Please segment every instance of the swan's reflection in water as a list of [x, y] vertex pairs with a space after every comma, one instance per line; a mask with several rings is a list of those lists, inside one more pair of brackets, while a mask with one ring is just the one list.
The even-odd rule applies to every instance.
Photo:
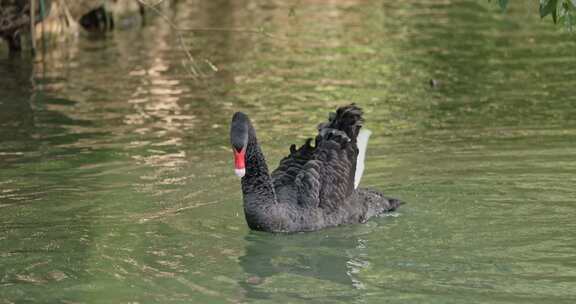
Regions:
[[[284, 292], [287, 296], [308, 299], [315, 296], [315, 289], [321, 297], [326, 296], [326, 290], [332, 290], [334, 296], [339, 297], [345, 296], [355, 298], [361, 294], [357, 291], [365, 287], [358, 274], [365, 268], [370, 266], [366, 253], [367, 245], [361, 236], [374, 230], [379, 224], [370, 223], [361, 227], [341, 227], [310, 233], [282, 234], [272, 234], [260, 232], [250, 232], [246, 237], [247, 245], [245, 255], [239, 258], [240, 264], [247, 276], [246, 280], [240, 283], [248, 299], [266, 299]], [[289, 284], [296, 281], [300, 284]]]

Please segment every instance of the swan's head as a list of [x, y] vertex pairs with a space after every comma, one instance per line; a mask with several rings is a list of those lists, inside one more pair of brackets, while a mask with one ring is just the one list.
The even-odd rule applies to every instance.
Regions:
[[234, 154], [235, 172], [236, 176], [243, 177], [245, 174], [245, 162], [246, 148], [248, 143], [248, 139], [249, 121], [247, 115], [241, 112], [236, 112], [232, 118], [230, 133], [230, 139]]

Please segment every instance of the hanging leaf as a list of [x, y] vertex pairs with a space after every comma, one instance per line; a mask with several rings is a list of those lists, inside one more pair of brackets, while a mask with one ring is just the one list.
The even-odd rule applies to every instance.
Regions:
[[570, 32], [574, 32], [575, 31], [576, 23], [576, 8], [573, 2], [575, 0], [570, 0], [572, 1], [567, 1], [563, 2], [562, 8], [561, 12], [559, 16], [558, 22], [564, 25]]
[[551, 13], [556, 14], [556, 12], [557, 4], [558, 0], [540, 0], [540, 14], [541, 18], [543, 18]]
[[554, 23], [556, 24], [558, 23], [559, 15], [563, 15], [561, 14], [562, 6], [562, 0], [560, 0], [557, 5], [556, 5], [552, 11], [552, 18]]
[[[551, 15], [552, 19], [555, 24], [563, 24], [568, 30], [572, 32], [576, 32], [576, 0], [539, 0], [539, 11], [541, 18]], [[509, 0], [498, 0], [498, 4], [503, 12], [507, 7]], [[487, 0], [490, 2], [496, 2], [493, 0]]]

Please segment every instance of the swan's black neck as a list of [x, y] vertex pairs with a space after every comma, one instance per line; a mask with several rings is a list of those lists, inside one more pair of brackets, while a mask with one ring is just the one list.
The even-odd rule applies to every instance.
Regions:
[[249, 123], [248, 130], [248, 143], [246, 149], [246, 171], [245, 175], [242, 179], [242, 189], [244, 201], [244, 206], [246, 218], [249, 225], [254, 229], [259, 229], [255, 226], [262, 224], [259, 216], [261, 212], [269, 208], [277, 202], [273, 185], [264, 156], [257, 141], [254, 128]]

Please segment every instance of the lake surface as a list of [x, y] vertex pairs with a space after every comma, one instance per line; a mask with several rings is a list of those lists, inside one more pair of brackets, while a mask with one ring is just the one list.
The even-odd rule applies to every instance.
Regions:
[[[537, 4], [513, 3], [503, 15], [494, 1], [176, 1], [163, 12], [179, 27], [204, 31], [182, 31], [182, 40], [163, 18], [150, 18], [146, 27], [118, 30], [104, 37], [81, 37], [31, 60], [30, 55], [9, 59], [3, 44], [0, 57], [0, 303], [540, 303], [574, 303], [576, 299], [576, 87], [575, 36], [538, 17]], [[338, 227], [312, 233], [277, 235], [249, 231], [244, 219], [239, 181], [234, 174], [227, 127], [233, 112], [240, 110], [251, 115], [270, 166], [274, 168], [292, 143], [302, 143], [336, 107], [353, 101], [365, 109], [366, 126], [373, 131], [363, 184], [409, 202], [394, 213], [360, 225]], [[196, 61], [189, 61], [180, 44], [185, 43]]]

